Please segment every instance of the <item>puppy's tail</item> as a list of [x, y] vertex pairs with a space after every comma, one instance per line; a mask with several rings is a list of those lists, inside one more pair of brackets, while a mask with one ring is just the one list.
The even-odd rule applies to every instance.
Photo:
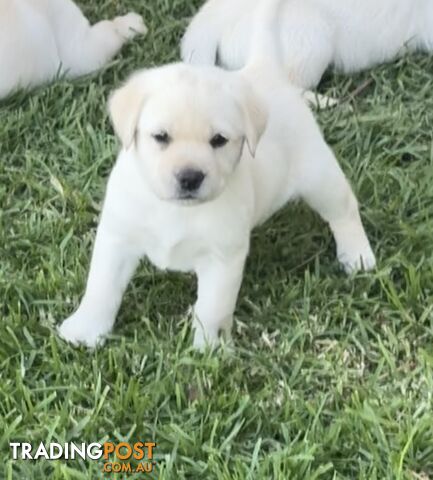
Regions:
[[242, 72], [258, 81], [265, 81], [275, 86], [288, 83], [285, 73], [282, 60], [281, 43], [279, 40], [279, 23], [282, 0], [262, 0], [254, 15], [253, 35], [251, 40], [249, 57]]

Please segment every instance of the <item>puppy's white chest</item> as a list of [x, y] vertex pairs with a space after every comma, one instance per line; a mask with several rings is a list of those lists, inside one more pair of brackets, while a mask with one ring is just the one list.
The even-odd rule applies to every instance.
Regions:
[[203, 242], [200, 239], [183, 235], [178, 232], [171, 231], [166, 231], [158, 234], [146, 231], [142, 239], [143, 254], [157, 267], [164, 270], [190, 271], [194, 270], [195, 265], [199, 258], [206, 254], [206, 249]]
[[175, 208], [171, 211], [160, 211], [158, 215], [153, 215], [151, 219], [147, 218], [136, 232], [135, 242], [139, 242], [141, 251], [157, 268], [184, 272], [196, 271], [198, 265], [215, 256], [222, 258], [229, 257], [240, 248], [244, 248], [249, 236], [249, 230], [239, 217], [232, 218], [232, 212], [228, 210], [223, 214], [203, 206], [204, 207], [191, 207], [204, 209], [200, 214], [192, 215], [188, 210]]

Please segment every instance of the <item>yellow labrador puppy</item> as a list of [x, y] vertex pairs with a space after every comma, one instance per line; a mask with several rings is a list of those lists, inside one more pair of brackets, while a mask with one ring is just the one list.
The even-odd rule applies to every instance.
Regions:
[[137, 33], [146, 33], [146, 28], [141, 17], [134, 12], [111, 20], [101, 21], [91, 26], [78, 7], [70, 0], [0, 0], [0, 98], [21, 87], [31, 87], [51, 80], [58, 73], [63, 73], [70, 77], [74, 77], [86, 74], [103, 67], [118, 51], [127, 40], [133, 38]]
[[[274, 42], [281, 50], [286, 78], [296, 85], [306, 89], [314, 88], [319, 82], [326, 68], [331, 65], [344, 72], [358, 71], [395, 58], [403, 49], [433, 51], [433, 0], [284, 0], [280, 10], [280, 16], [273, 29]], [[182, 46], [182, 59], [195, 64], [213, 65], [217, 62], [228, 69], [242, 68], [247, 61], [254, 32], [263, 21], [256, 13], [269, 0], [208, 0], [192, 21], [183, 39]]]
[[[158, 268], [194, 272], [198, 275], [198, 297], [194, 309], [194, 346], [200, 349], [218, 344], [220, 331], [230, 332], [237, 298], [249, 249], [251, 230], [291, 200], [301, 197], [329, 223], [336, 241], [338, 258], [347, 272], [375, 267], [375, 258], [361, 222], [356, 199], [331, 150], [324, 140], [312, 114], [302, 98], [301, 92], [287, 85], [277, 56], [267, 56], [267, 47], [273, 44], [272, 30], [277, 0], [269, 0], [269, 5], [262, 14], [269, 17], [257, 34], [257, 48], [252, 55], [247, 68], [239, 72], [230, 72], [214, 67], [198, 67], [182, 64], [175, 64], [138, 72], [113, 94], [109, 107], [115, 129], [122, 143], [122, 149], [110, 177], [95, 244], [86, 291], [78, 310], [61, 325], [60, 333], [67, 341], [94, 346], [112, 329], [123, 293], [140, 259], [145, 256]], [[268, 75], [273, 68], [276, 74]]]

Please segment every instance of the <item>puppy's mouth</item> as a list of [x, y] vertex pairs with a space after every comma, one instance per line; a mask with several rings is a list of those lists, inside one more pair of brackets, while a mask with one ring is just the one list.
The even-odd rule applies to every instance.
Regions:
[[178, 201], [179, 200], [198, 200], [198, 196], [196, 194], [188, 193], [182, 193], [177, 196]]
[[201, 204], [206, 202], [208, 200], [204, 198], [201, 198], [198, 194], [188, 193], [180, 193], [172, 200], [179, 204], [187, 206], [192, 206]]

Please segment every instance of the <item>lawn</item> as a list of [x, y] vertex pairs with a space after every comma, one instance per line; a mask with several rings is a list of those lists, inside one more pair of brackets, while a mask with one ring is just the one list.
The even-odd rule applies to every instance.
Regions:
[[[236, 312], [235, 351], [203, 355], [191, 351], [191, 334], [185, 313], [195, 297], [195, 277], [157, 271], [144, 260], [127, 292], [115, 330], [104, 347], [94, 351], [68, 346], [55, 336], [55, 326], [77, 306], [83, 289], [106, 181], [118, 148], [106, 111], [107, 94], [135, 69], [178, 59], [178, 40], [200, 1], [176, 0], [80, 1], [92, 21], [134, 9], [143, 15], [150, 29], [148, 36], [131, 42], [104, 72], [76, 81], [63, 80], [29, 93], [19, 93], [0, 103], [0, 308], [3, 333], [0, 338], [0, 479], [103, 479], [100, 461], [12, 461], [9, 442], [51, 442], [156, 441], [156, 470], [148, 478], [173, 479], [275, 480], [344, 479], [433, 479], [433, 56], [415, 55], [352, 77], [328, 73], [319, 91], [348, 100], [332, 110], [319, 112], [317, 117], [352, 184], [360, 202], [362, 215], [379, 263], [375, 272], [347, 278], [337, 264], [330, 229], [303, 205], [291, 205], [254, 233], [252, 247]], [[349, 94], [369, 79], [369, 85], [352, 98]], [[137, 474], [126, 478], [146, 478]]]

